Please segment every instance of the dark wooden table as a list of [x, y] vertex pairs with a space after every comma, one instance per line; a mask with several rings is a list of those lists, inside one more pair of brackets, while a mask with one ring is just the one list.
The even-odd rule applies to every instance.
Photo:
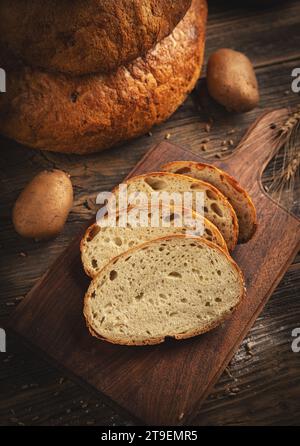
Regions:
[[[239, 6], [239, 2], [210, 1], [207, 46], [207, 55], [219, 47], [230, 47], [245, 52], [254, 62], [260, 86], [261, 100], [259, 108], [242, 116], [228, 113], [208, 99], [203, 81], [199, 82], [198, 88], [172, 118], [153, 132], [126, 145], [100, 154], [87, 157], [70, 156], [33, 151], [6, 140], [1, 139], [1, 275], [0, 326], [30, 289], [77, 233], [80, 227], [95, 214], [94, 196], [101, 190], [109, 190], [123, 179], [149, 148], [169, 135], [172, 141], [199, 153], [203, 139], [209, 137], [207, 155], [210, 159], [222, 145], [223, 140], [233, 140], [228, 150], [233, 150], [249, 124], [266, 109], [299, 104], [299, 96], [291, 91], [291, 69], [300, 66], [300, 3], [296, 0], [280, 2], [265, 8]], [[265, 309], [194, 421], [197, 425], [300, 425], [300, 353], [293, 353], [291, 348], [293, 328], [300, 327], [300, 255], [293, 263]], [[130, 416], [108, 406], [103, 398], [69, 380], [60, 372], [23, 344], [22, 340], [8, 333], [7, 354], [0, 353], [0, 425], [133, 425]], [[23, 240], [14, 232], [11, 222], [11, 208], [18, 194], [27, 182], [40, 170], [52, 167], [63, 169], [71, 174], [75, 192], [75, 203], [63, 232], [57, 239], [46, 243], [36, 243]], [[265, 173], [266, 181], [270, 180], [270, 169]], [[209, 121], [212, 125], [208, 134], [206, 129]]]

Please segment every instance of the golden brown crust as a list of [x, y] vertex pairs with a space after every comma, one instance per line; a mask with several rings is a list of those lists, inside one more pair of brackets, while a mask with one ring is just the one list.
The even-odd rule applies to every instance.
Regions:
[[[236, 310], [243, 300], [246, 295], [246, 291], [244, 277], [242, 272], [236, 263], [231, 257], [231, 256], [218, 246], [202, 238], [190, 236], [188, 239], [192, 239], [197, 243], [206, 245], [222, 253], [232, 265], [238, 273], [239, 278], [241, 285], [241, 292], [239, 300], [236, 306], [227, 314], [203, 328], [189, 333], [166, 336], [179, 340], [186, 339], [203, 334], [215, 328], [227, 320], [230, 315]], [[83, 312], [88, 330], [92, 336], [110, 343], [115, 344], [131, 346], [156, 345], [164, 342], [167, 337], [159, 338], [153, 338], [143, 342], [133, 342], [133, 341], [115, 338], [113, 339], [105, 338], [95, 332], [91, 326], [88, 315], [86, 310], [90, 293], [90, 291], [93, 281], [84, 297], [84, 305]], [[186, 235], [175, 235], [171, 236], [159, 238], [135, 247], [113, 259], [100, 271], [97, 277], [105, 271], [110, 269], [111, 266], [119, 259], [126, 257], [132, 253], [154, 243], [158, 243], [163, 241], [175, 239], [187, 239]]]
[[173, 31], [176, 26], [184, 16], [191, 4], [191, 0], [77, 0], [70, 1], [66, 0], [25, 0], [19, 1], [1, 0], [0, 5], [1, 27], [1, 40], [8, 50], [26, 63], [34, 67], [77, 75], [99, 72], [110, 72], [144, 54]]
[[193, 0], [193, 6], [171, 35], [165, 39], [144, 57], [118, 69], [116, 73], [109, 75], [92, 75], [79, 78], [72, 78], [62, 75], [55, 75], [26, 68], [18, 72], [8, 72], [7, 81], [7, 93], [0, 96], [0, 133], [23, 144], [36, 148], [60, 152], [84, 154], [100, 151], [119, 143], [145, 133], [154, 125], [162, 122], [174, 112], [194, 87], [200, 73], [203, 57], [205, 37], [205, 27], [207, 10], [205, 0]]
[[247, 218], [247, 222], [244, 221], [244, 215], [241, 214], [235, 205], [234, 201], [225, 190], [226, 189], [220, 191], [226, 196], [236, 212], [239, 222], [239, 243], [245, 243], [251, 239], [255, 233], [257, 228], [257, 215], [255, 206], [250, 196], [247, 192], [231, 175], [215, 166], [209, 164], [190, 161], [173, 161], [162, 166], [163, 171], [182, 173], [185, 175], [189, 175], [188, 169], [194, 168], [200, 171], [203, 170], [208, 170], [213, 174], [217, 174], [225, 185], [227, 184], [233, 188], [242, 198], [244, 204], [244, 208]]
[[[212, 191], [230, 212], [232, 220], [232, 229], [231, 240], [226, 240], [228, 249], [229, 251], [233, 251], [237, 244], [238, 240], [239, 230], [239, 226], [237, 217], [235, 212], [232, 206], [228, 200], [221, 191], [211, 184], [207, 182], [197, 179], [193, 179], [193, 181], [198, 183], [202, 185], [203, 187]], [[170, 172], [148, 172], [148, 173], [132, 177], [122, 183], [123, 184], [129, 184], [139, 179], [144, 179], [148, 176], [158, 176], [163, 177], [167, 175], [172, 177], [178, 180], [182, 175]], [[119, 185], [112, 190], [112, 193], [116, 193], [117, 189], [118, 189]]]

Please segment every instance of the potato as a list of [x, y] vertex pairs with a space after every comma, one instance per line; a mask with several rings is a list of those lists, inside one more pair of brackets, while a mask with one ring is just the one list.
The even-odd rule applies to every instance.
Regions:
[[24, 189], [19, 196], [14, 206], [12, 218], [15, 229], [21, 236], [38, 240], [48, 239], [56, 236], [62, 229], [66, 221], [73, 204], [73, 191], [72, 184], [68, 175], [62, 171], [58, 170], [52, 170], [50, 171], [43, 171], [34, 177], [28, 185]]
[[226, 107], [227, 111], [244, 112], [249, 111], [256, 107], [259, 101], [259, 93], [257, 79], [252, 65], [249, 59], [242, 53], [229, 49], [224, 48], [218, 50], [211, 55], [208, 62], [207, 73], [207, 85], [210, 95], [219, 103]]

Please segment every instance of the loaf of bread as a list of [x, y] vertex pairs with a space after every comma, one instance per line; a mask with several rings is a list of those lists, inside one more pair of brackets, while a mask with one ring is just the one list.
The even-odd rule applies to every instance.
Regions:
[[0, 5], [1, 27], [1, 42], [11, 52], [30, 66], [77, 75], [98, 72], [110, 72], [144, 54], [173, 31], [175, 27], [184, 16], [191, 4], [191, 0], [72, 0], [25, 0], [19, 1], [1, 0]]
[[90, 333], [94, 336], [112, 343], [127, 345], [141, 345], [162, 343], [167, 336], [179, 339], [188, 338], [208, 331], [217, 326], [233, 312], [242, 300], [245, 292], [242, 274], [235, 262], [220, 248], [203, 238], [176, 235], [154, 240], [138, 246], [114, 259], [94, 278], [86, 294], [84, 302], [84, 314]]
[[199, 76], [202, 64], [205, 38], [205, 27], [207, 10], [205, 0], [193, 0], [191, 8], [173, 32], [144, 57], [118, 69], [115, 73], [106, 75], [89, 75], [82, 77], [74, 77], [53, 74], [28, 68], [7, 72], [7, 93], [0, 96], [0, 133], [30, 147], [54, 151], [83, 154], [100, 151], [116, 144], [145, 133], [154, 125], [162, 122], [174, 112], [194, 87]]
[[[184, 175], [162, 172], [155, 172], [133, 177], [123, 183], [127, 188], [127, 192], [128, 198], [139, 192], [145, 193], [148, 200], [151, 200], [153, 192], [180, 193], [181, 203], [184, 207], [188, 206], [184, 202], [184, 192], [192, 192], [192, 209], [197, 212], [196, 201], [196, 192], [204, 192], [204, 216], [216, 226], [222, 234], [230, 251], [234, 249], [237, 243], [238, 237], [238, 221], [234, 210], [225, 196], [216, 188], [210, 184]], [[116, 187], [113, 192], [115, 193], [117, 206], [122, 206], [118, 201], [119, 195], [119, 187]], [[132, 201], [131, 205], [139, 205], [142, 203]], [[180, 204], [176, 202], [176, 207]]]
[[179, 174], [187, 175], [200, 180], [210, 183], [217, 188], [226, 196], [236, 212], [239, 224], [239, 242], [242, 243], [249, 241], [254, 234], [256, 230], [257, 223], [256, 210], [251, 198], [247, 192], [234, 178], [224, 171], [212, 165], [201, 163], [186, 161], [175, 161], [162, 166], [162, 170]]
[[[125, 227], [115, 226], [105, 226], [99, 222], [90, 226], [86, 232], [81, 242], [81, 256], [83, 265], [86, 272], [90, 277], [95, 277], [100, 270], [113, 258], [130, 249], [138, 245], [154, 239], [175, 234], [192, 234], [196, 236], [202, 236], [206, 239], [218, 245], [227, 252], [227, 246], [225, 241], [219, 230], [208, 220], [203, 218], [195, 212], [189, 210], [187, 214], [191, 213], [192, 221], [186, 221], [182, 218], [183, 212], [182, 208], [177, 210], [173, 207], [169, 207], [168, 211], [165, 215], [160, 208], [158, 226], [151, 226], [151, 222], [152, 212], [147, 210], [147, 225], [141, 226], [134, 226], [129, 220]], [[116, 222], [120, 222], [120, 212], [116, 217]], [[163, 223], [167, 223], [166, 227]], [[108, 218], [103, 217], [104, 220]]]

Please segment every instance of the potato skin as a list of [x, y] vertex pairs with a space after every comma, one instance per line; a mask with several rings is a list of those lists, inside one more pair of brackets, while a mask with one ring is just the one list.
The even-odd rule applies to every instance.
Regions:
[[259, 101], [259, 91], [256, 76], [251, 62], [245, 54], [226, 48], [218, 50], [211, 55], [208, 62], [207, 73], [207, 85], [209, 93], [217, 102], [226, 107], [227, 111], [244, 112], [249, 111], [256, 107]]
[[22, 236], [26, 238], [33, 238], [37, 240], [45, 240], [56, 236], [62, 229], [66, 221], [73, 204], [73, 190], [71, 181], [69, 177], [65, 172], [58, 170], [53, 170], [49, 171], [43, 171], [34, 177], [21, 193], [15, 203], [12, 216], [13, 224], [16, 231]]

